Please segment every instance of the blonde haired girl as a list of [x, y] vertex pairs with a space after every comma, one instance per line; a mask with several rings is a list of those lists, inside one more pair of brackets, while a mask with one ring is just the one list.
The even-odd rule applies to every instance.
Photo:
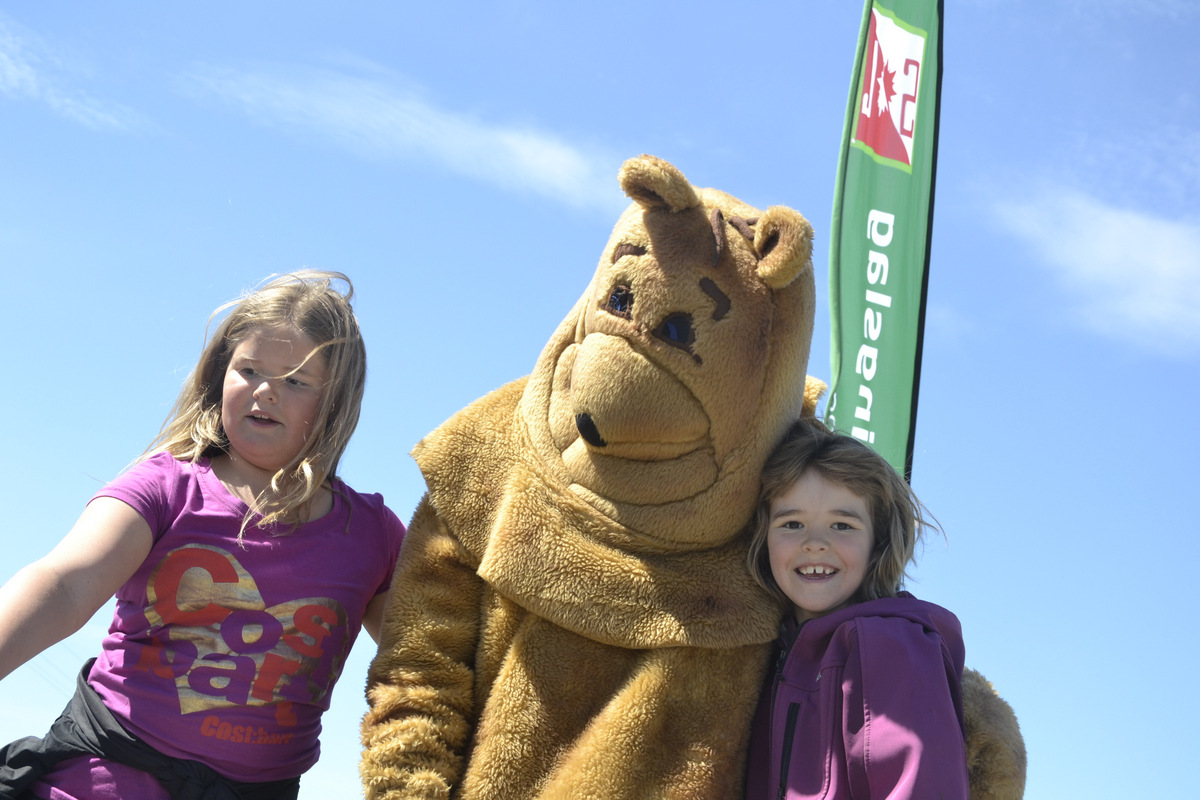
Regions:
[[0, 591], [0, 678], [75, 630], [115, 593], [117, 610], [100, 652], [79, 674], [76, 695], [46, 737], [21, 739], [0, 750], [0, 799], [28, 792], [39, 798], [295, 798], [301, 774], [317, 760], [321, 716], [360, 627], [375, 638], [404, 528], [379, 495], [359, 494], [336, 477], [338, 464], [357, 423], [366, 375], [365, 347], [351, 305], [353, 287], [342, 274], [305, 271], [276, 278], [216, 312], [229, 314], [217, 325], [161, 433], [138, 462], [95, 496], [67, 536], [48, 555], [19, 571]]

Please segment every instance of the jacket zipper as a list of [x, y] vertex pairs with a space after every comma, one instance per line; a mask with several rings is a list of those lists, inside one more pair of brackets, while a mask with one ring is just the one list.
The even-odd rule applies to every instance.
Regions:
[[771, 698], [772, 718], [774, 713], [774, 706], [779, 686], [782, 680], [784, 664], [791, 648], [794, 644], [794, 640], [782, 646], [776, 660], [774, 672]]
[[[799, 709], [798, 704], [790, 704], [787, 716], [783, 746], [783, 756], [777, 798], [781, 800], [785, 797], [792, 741], [794, 737], [794, 728]], [[778, 689], [782, 681], [783, 671], [787, 657], [795, 643], [798, 636], [782, 646], [776, 660], [774, 677], [771, 698], [771, 730], [774, 730], [774, 718]]]
[[801, 704], [795, 703], [789, 705], [783, 742], [780, 781], [777, 796], [778, 800], [784, 800], [787, 788], [787, 782], [790, 763], [790, 754], [794, 737], [796, 721]]

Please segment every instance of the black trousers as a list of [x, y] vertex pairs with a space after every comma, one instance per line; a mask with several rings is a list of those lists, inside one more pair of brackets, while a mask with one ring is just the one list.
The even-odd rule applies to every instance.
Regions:
[[76, 693], [45, 737], [25, 737], [0, 749], [0, 800], [21, 800], [32, 783], [62, 760], [82, 756], [100, 757], [151, 773], [175, 800], [297, 800], [300, 777], [265, 783], [239, 783], [226, 779], [206, 765], [196, 761], [175, 758], [162, 754], [124, 729], [86, 681], [94, 659], [85, 664], [77, 679]]

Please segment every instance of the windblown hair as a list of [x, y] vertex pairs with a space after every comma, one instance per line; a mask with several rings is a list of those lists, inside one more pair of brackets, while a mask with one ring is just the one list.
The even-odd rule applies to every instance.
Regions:
[[870, 516], [874, 539], [864, 582], [852, 599], [854, 603], [896, 595], [902, 587], [908, 565], [914, 562], [916, 545], [929, 530], [941, 530], [932, 516], [915, 495], [908, 484], [886, 460], [864, 443], [849, 435], [829, 430], [820, 420], [805, 417], [793, 425], [765, 463], [752, 529], [747, 564], [755, 580], [783, 603], [791, 603], [775, 581], [771, 570], [767, 543], [771, 502], [786, 493], [808, 470], [815, 470], [825, 480], [842, 486], [865, 500]]
[[[294, 328], [317, 344], [309, 358], [322, 358], [328, 376], [308, 440], [292, 460], [273, 475], [269, 487], [259, 495], [243, 523], [243, 532], [255, 512], [262, 514], [261, 526], [302, 521], [302, 512], [322, 485], [336, 477], [337, 466], [358, 422], [366, 375], [365, 346], [351, 304], [354, 286], [342, 273], [306, 270], [270, 278], [243, 297], [220, 306], [210, 317], [209, 324], [227, 310], [232, 309], [209, 337], [197, 366], [188, 378], [165, 424], [141, 458], [166, 451], [178, 459], [192, 461], [226, 452], [229, 444], [221, 418], [224, 378], [234, 350], [256, 331]], [[335, 281], [345, 284], [344, 294], [333, 286]]]

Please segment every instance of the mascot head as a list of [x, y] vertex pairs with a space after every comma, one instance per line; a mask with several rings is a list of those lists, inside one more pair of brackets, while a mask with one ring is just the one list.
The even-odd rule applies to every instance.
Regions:
[[734, 537], [752, 512], [762, 463], [789, 423], [803, 412], [814, 413], [818, 390], [805, 391], [805, 374], [812, 332], [814, 305], [811, 226], [798, 212], [778, 205], [762, 212], [720, 191], [694, 188], [676, 167], [650, 155], [627, 160], [618, 174], [622, 188], [634, 201], [619, 219], [589, 287], [543, 351], [523, 395], [519, 412], [528, 440], [547, 475], [630, 532], [626, 544], [645, 551], [676, 552], [723, 545]]

